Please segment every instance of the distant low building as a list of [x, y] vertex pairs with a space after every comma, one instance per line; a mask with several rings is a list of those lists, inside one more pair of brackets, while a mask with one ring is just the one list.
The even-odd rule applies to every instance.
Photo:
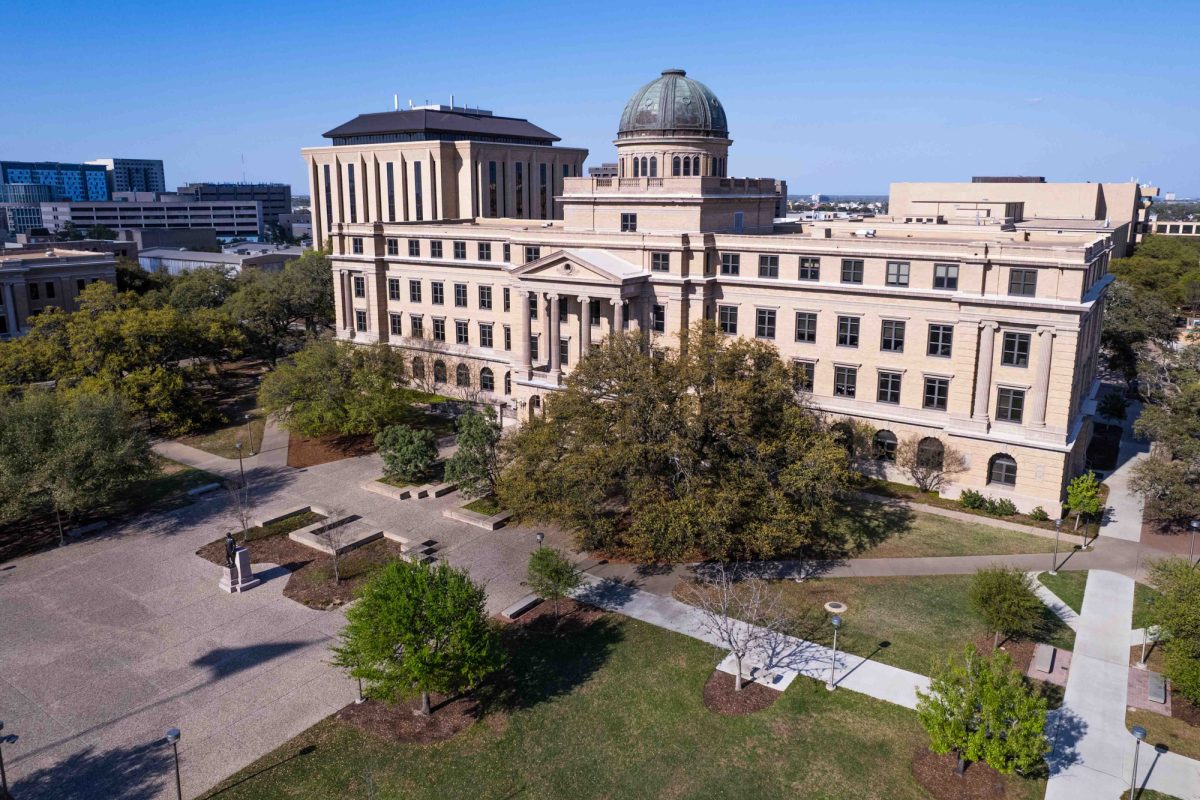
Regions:
[[1194, 221], [1161, 221], [1153, 220], [1147, 224], [1146, 232], [1157, 235], [1195, 237], [1200, 237], [1200, 222]]
[[119, 192], [137, 191], [142, 192], [165, 192], [166, 188], [163, 161], [155, 159], [101, 158], [86, 162], [87, 164], [103, 166], [106, 170], [110, 195]]
[[62, 248], [66, 247], [74, 251], [84, 251], [100, 253], [110, 253], [119, 258], [136, 259], [139, 249], [137, 244], [132, 241], [97, 239], [90, 239], [74, 240], [67, 242], [59, 242], [51, 235], [30, 233], [17, 234], [16, 241], [19, 249], [55, 247]]
[[311, 214], [306, 211], [280, 215], [279, 224], [289, 236], [295, 239], [311, 238], [312, 230]]
[[56, 245], [52, 247], [40, 246], [21, 249], [0, 251], [0, 338], [10, 338], [24, 334], [29, 328], [30, 318], [48, 307], [57, 307], [69, 311], [78, 310], [77, 296], [90, 284], [101, 280], [116, 284], [116, 257], [111, 253], [94, 252]]
[[211, 228], [169, 228], [165, 229], [144, 228], [140, 229], [118, 229], [118, 235], [122, 240], [134, 243], [138, 251], [156, 248], [170, 248], [217, 252], [221, 247], [215, 230]]
[[[195, 269], [209, 267], [222, 267], [232, 274], [240, 274], [243, 269], [256, 269], [269, 272], [281, 271], [288, 261], [298, 258], [303, 251], [299, 248], [275, 248], [271, 246], [253, 246], [254, 252], [245, 246], [245, 252], [206, 252], [166, 248], [153, 248], [142, 251], [137, 258], [143, 269], [152, 272], [165, 272], [172, 275], [178, 275]], [[274, 248], [263, 251], [261, 247]]]
[[258, 202], [261, 206], [264, 226], [279, 224], [280, 215], [291, 213], [291, 188], [288, 184], [274, 183], [228, 183], [190, 183], [178, 188], [177, 193], [182, 196], [190, 196], [198, 202]]
[[616, 162], [606, 162], [597, 166], [587, 167], [588, 177], [599, 178], [614, 178], [619, 176], [619, 164]]
[[50, 201], [55, 197], [53, 187], [44, 184], [28, 183], [20, 183], [8, 184], [0, 183], [0, 228], [9, 235], [23, 233], [43, 227], [41, 204]]
[[263, 234], [262, 204], [257, 201], [198, 201], [192, 196], [183, 196], [173, 193], [119, 192], [114, 200], [105, 202], [57, 202], [40, 204], [44, 226], [52, 230], [60, 230], [70, 223], [83, 230], [94, 225], [102, 225], [112, 229], [155, 229], [194, 228], [215, 230], [218, 238], [257, 238]]

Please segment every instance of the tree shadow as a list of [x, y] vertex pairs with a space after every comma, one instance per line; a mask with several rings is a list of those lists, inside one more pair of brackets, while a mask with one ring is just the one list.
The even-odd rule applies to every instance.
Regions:
[[598, 582], [590, 583], [572, 595], [578, 602], [612, 611], [618, 611], [634, 598], [639, 590], [635, 581], [612, 578], [607, 578]]
[[52, 766], [37, 770], [9, 784], [11, 797], [23, 800], [93, 800], [97, 798], [121, 798], [125, 800], [154, 800], [168, 781], [173, 781], [173, 756], [171, 747], [163, 739], [152, 742], [114, 748], [102, 751], [91, 745], [62, 759]]
[[1088, 728], [1086, 721], [1066, 707], [1047, 712], [1046, 733], [1052, 748], [1045, 760], [1047, 778], [1059, 774], [1082, 760], [1078, 746]]
[[289, 642], [272, 643], [233, 648], [215, 648], [191, 662], [193, 666], [208, 667], [210, 680], [218, 680], [279, 657], [314, 643], [302, 640]]
[[277, 761], [252, 772], [245, 773], [237, 780], [212, 793], [209, 797], [219, 797], [241, 784], [251, 780], [297, 758], [309, 755], [317, 751], [317, 747], [313, 745], [308, 745]]

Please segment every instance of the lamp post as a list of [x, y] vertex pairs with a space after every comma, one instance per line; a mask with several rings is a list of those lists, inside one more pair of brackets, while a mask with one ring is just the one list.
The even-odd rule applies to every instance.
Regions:
[[179, 728], [171, 728], [166, 733], [166, 740], [173, 747], [177, 795], [177, 800], [182, 800], [181, 780], [177, 745], [181, 735]]
[[545, 533], [540, 531], [535, 534], [535, 539], [539, 548], [542, 547], [545, 537]]
[[253, 433], [251, 425], [251, 415], [247, 412], [245, 419], [247, 434], [249, 441], [250, 455], [255, 456], [255, 450], [253, 438]]
[[1135, 739], [1135, 747], [1133, 765], [1130, 788], [1130, 800], [1134, 799], [1136, 794], [1138, 757], [1141, 742], [1145, 739], [1147, 733], [1144, 727], [1140, 726], [1135, 726], [1130, 730]]
[[[2, 745], [6, 737], [0, 733], [0, 789], [3, 793], [4, 798], [8, 797], [8, 791], [7, 780], [4, 766], [2, 750]], [[0, 732], [4, 730], [4, 723], [0, 720]]]
[[1194, 569], [1195, 566], [1194, 553], [1197, 534], [1200, 530], [1200, 519], [1193, 519], [1189, 524], [1191, 531], [1189, 550], [1189, 562]]
[[366, 699], [363, 693], [362, 679], [357, 677], [358, 693], [357, 697], [355, 700], [355, 704], [360, 704], [365, 703]]
[[837, 637], [842, 620], [839, 615], [834, 615], [831, 620], [833, 628], [833, 643], [830, 668], [830, 679], [826, 686], [827, 690], [832, 691], [836, 688], [835, 676], [836, 676]]
[[240, 477], [241, 481], [241, 487], [244, 491], [246, 483], [244, 471], [242, 451], [243, 447], [241, 441], [237, 441], [235, 446], [238, 456]]
[[1057, 575], [1057, 556], [1059, 544], [1059, 538], [1061, 527], [1061, 518], [1055, 520], [1055, 544], [1052, 559], [1052, 563], [1049, 575], [1053, 576]]

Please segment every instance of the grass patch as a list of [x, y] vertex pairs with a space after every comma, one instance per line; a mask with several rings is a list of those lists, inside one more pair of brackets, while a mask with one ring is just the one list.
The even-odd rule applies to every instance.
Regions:
[[245, 531], [244, 541], [248, 542], [286, 534], [321, 521], [326, 520], [325, 516], [312, 511], [306, 511], [288, 516], [264, 526], [257, 526], [249, 528]]
[[[826, 800], [873, 798], [917, 800], [928, 795], [912, 776], [910, 764], [914, 750], [927, 741], [912, 711], [847, 691], [827, 692], [818, 681], [798, 679], [771, 708], [746, 716], [720, 716], [705, 709], [701, 693], [719, 657], [712, 646], [619, 616], [607, 615], [576, 634], [555, 636], [530, 634], [513, 651], [511, 696], [461, 735], [435, 745], [397, 744], [383, 741], [329, 718], [225, 781], [204, 797], [222, 800], [322, 800], [331, 797], [366, 797], [369, 780], [377, 797], [428, 800], [521, 798], [525, 800], [628, 798], [720, 798], [809, 796]], [[1041, 798], [1046, 782], [1011, 779], [1009, 800]]]
[[1132, 619], [1132, 628], [1142, 628], [1155, 624], [1152, 610], [1152, 606], [1155, 600], [1161, 597], [1161, 593], [1152, 587], [1144, 584], [1138, 583], [1135, 588], [1134, 605]]
[[[1150, 745], [1165, 744], [1171, 751], [1190, 758], [1200, 758], [1200, 727], [1190, 724], [1183, 719], [1161, 715], [1155, 712], [1139, 709], [1127, 709], [1126, 726], [1140, 725], [1148, 731], [1145, 743]], [[1181, 702], [1180, 698], [1172, 696], [1173, 704]]]
[[[1053, 541], [1033, 534], [1007, 530], [984, 524], [973, 524], [915, 510], [906, 525], [894, 526], [888, 538], [863, 550], [858, 555], [869, 558], [898, 558], [977, 555], [1000, 555], [1053, 552]], [[880, 527], [885, 521], [879, 518], [886, 513], [882, 504], [863, 501], [852, 504], [841, 516], [844, 525], [857, 527], [868, 526]]]
[[[1077, 613], [1081, 613], [1088, 570], [1061, 572], [1056, 576], [1052, 576], [1047, 573], [1039, 573], [1038, 580], [1053, 592]], [[1153, 624], [1152, 605], [1154, 601], [1161, 593], [1146, 584], [1136, 583], [1131, 628], [1141, 628]]]
[[188, 490], [210, 483], [219, 483], [223, 480], [216, 475], [154, 454], [153, 458], [158, 469], [157, 474], [136, 483], [129, 490], [123, 498], [110, 509], [111, 513], [117, 514], [145, 511], [150, 507], [184, 499]]
[[[1133, 796], [1133, 800], [1183, 800], [1175, 796], [1162, 793], [1154, 790], [1144, 789], [1136, 792]], [[1130, 790], [1126, 789], [1120, 796], [1121, 800], [1130, 800]]]
[[486, 496], [474, 500], [461, 507], [467, 510], [487, 516], [492, 516], [499, 513], [503, 510], [494, 496]]
[[237, 444], [242, 443], [242, 456], [247, 458], [261, 449], [267, 416], [260, 410], [255, 408], [250, 414], [250, 420], [247, 425], [243, 414], [228, 424], [195, 434], [180, 438], [178, 442], [224, 458], [233, 459], [238, 458]]

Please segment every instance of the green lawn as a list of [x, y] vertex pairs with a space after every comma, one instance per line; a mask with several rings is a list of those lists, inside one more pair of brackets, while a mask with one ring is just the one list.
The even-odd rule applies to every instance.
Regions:
[[154, 454], [154, 461], [159, 470], [156, 474], [133, 485], [120, 501], [115, 504], [113, 512], [117, 514], [129, 512], [140, 512], [158, 503], [181, 499], [186, 496], [186, 491], [208, 483], [221, 482], [221, 477]]
[[323, 515], [310, 511], [291, 515], [282, 519], [264, 526], [256, 526], [246, 529], [243, 541], [252, 541], [285, 534], [316, 523], [325, 519]]
[[[1077, 613], [1081, 612], [1088, 571], [1062, 571], [1056, 577], [1043, 572], [1038, 577], [1040, 582], [1053, 592]], [[1138, 583], [1135, 587], [1134, 605], [1131, 628], [1141, 628], [1154, 623], [1151, 614], [1151, 605], [1159, 593], [1148, 585]]]
[[471, 501], [463, 506], [464, 509], [470, 511], [488, 516], [491, 516], [499, 513], [503, 510], [494, 496], [486, 496]]
[[[863, 542], [863, 549], [856, 555], [867, 558], [894, 558], [976, 555], [1001, 555], [1052, 552], [1053, 540], [1032, 534], [1008, 530], [980, 523], [969, 523], [919, 511], [901, 515], [894, 509], [879, 503], [856, 501], [839, 515], [839, 522], [854, 541]], [[870, 544], [881, 539], [879, 544]]]
[[255, 409], [249, 412], [251, 416], [249, 425], [241, 414], [229, 424], [178, 439], [181, 443], [224, 458], [233, 459], [238, 458], [237, 443], [242, 443], [242, 455], [247, 458], [259, 449], [263, 440], [266, 418], [262, 411]]
[[[835, 599], [848, 605], [839, 635], [839, 649], [926, 675], [943, 666], [949, 657], [959, 655], [967, 642], [983, 637], [990, 648], [991, 634], [971, 609], [967, 598], [971, 575], [923, 576], [814, 579], [799, 584], [789, 581], [780, 583], [788, 608], [799, 621], [796, 635], [827, 645], [831, 643], [832, 631], [823, 605]], [[1075, 634], [1046, 608], [1044, 641], [1070, 650], [1073, 646]]]
[[[1138, 791], [1134, 796], [1132, 800], [1182, 800], [1180, 798], [1152, 790], [1147, 789]], [[1130, 800], [1130, 791], [1126, 789], [1121, 796], [1121, 800]]]
[[[913, 712], [845, 690], [828, 693], [820, 682], [801, 678], [769, 709], [744, 717], [718, 716], [702, 706], [702, 689], [719, 656], [711, 646], [625, 618], [608, 616], [583, 632], [559, 637], [535, 635], [515, 651], [509, 673], [517, 679], [504, 704], [456, 739], [432, 745], [389, 745], [328, 718], [228, 780], [204, 797], [227, 800], [320, 800], [337, 797], [366, 798], [368, 775], [378, 800], [600, 799], [804, 797], [825, 800], [916, 800], [928, 796], [910, 774], [911, 755], [926, 741]], [[1009, 800], [1041, 798], [1046, 782], [1013, 779]]]

